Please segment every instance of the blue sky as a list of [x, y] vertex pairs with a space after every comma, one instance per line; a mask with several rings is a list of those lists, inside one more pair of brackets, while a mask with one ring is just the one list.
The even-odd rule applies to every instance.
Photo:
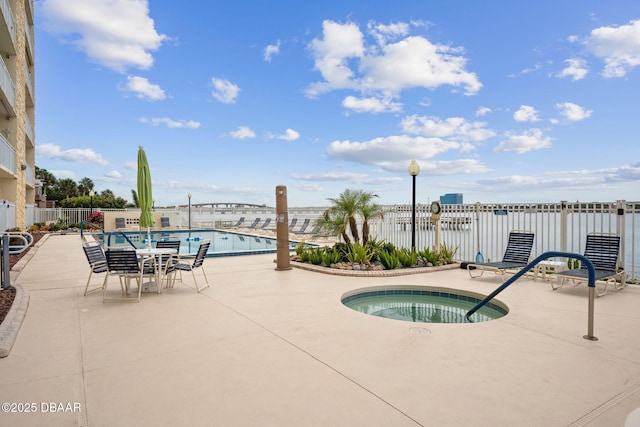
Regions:
[[412, 158], [422, 167], [417, 180], [417, 201], [424, 204], [446, 193], [464, 193], [464, 203], [638, 200], [640, 177], [640, 4], [637, 0], [501, 1], [325, 1], [321, 2], [251, 1], [38, 0], [36, 5], [36, 165], [61, 178], [92, 178], [98, 192], [108, 188], [129, 201], [135, 187], [137, 148], [144, 145], [150, 163], [156, 205], [186, 204], [189, 192], [193, 202], [242, 202], [275, 205], [275, 185], [287, 185], [289, 206], [323, 206], [347, 187], [375, 192], [382, 204], [411, 203], [411, 178], [406, 170]]

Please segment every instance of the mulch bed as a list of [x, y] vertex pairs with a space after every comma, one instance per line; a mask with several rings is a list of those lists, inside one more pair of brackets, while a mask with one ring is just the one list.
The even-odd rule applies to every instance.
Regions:
[[[14, 287], [9, 287], [8, 289], [4, 289], [0, 290], [0, 325], [10, 309], [15, 298], [16, 290]], [[34, 242], [28, 249], [21, 253], [16, 255], [10, 255], [9, 260], [10, 268], [13, 269], [13, 268], [23, 256], [25, 256], [31, 249], [44, 235], [44, 233], [33, 233]]]

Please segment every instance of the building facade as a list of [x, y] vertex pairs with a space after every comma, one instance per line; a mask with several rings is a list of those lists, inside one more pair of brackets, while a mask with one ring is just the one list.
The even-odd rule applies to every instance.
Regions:
[[463, 194], [461, 193], [448, 193], [440, 197], [440, 203], [444, 205], [455, 204], [462, 204], [463, 202]]
[[34, 73], [35, 67], [34, 54], [34, 7], [33, 0], [0, 0], [0, 53], [2, 57], [0, 64], [0, 204], [0, 211], [5, 210], [0, 215], [0, 224], [6, 228], [17, 227], [24, 230], [26, 226], [27, 212], [33, 210], [35, 203], [35, 110]]

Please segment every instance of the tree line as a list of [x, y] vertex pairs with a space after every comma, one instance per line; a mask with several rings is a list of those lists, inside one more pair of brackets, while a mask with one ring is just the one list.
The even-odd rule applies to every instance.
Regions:
[[[58, 179], [51, 173], [45, 169], [35, 166], [35, 176], [42, 182], [43, 188], [43, 194], [46, 195], [47, 200], [55, 201], [57, 207], [68, 208], [110, 208], [121, 209], [129, 207], [135, 207], [135, 203], [130, 203], [125, 199], [121, 197], [116, 197], [114, 193], [109, 189], [105, 189], [98, 193], [95, 189], [95, 184], [90, 178], [85, 177], [77, 182], [69, 178]], [[95, 193], [93, 197], [89, 196], [92, 189]], [[132, 193], [134, 201], [138, 198]]]

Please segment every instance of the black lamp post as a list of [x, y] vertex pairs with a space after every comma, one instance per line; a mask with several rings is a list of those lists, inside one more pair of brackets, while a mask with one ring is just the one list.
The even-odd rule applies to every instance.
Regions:
[[90, 190], [89, 194], [90, 198], [90, 216], [93, 212], [93, 198], [95, 194], [94, 190]]
[[411, 246], [412, 250], [415, 250], [415, 236], [416, 214], [416, 176], [420, 173], [420, 168], [416, 161], [417, 160], [412, 160], [408, 168], [409, 175], [412, 176], [412, 227], [411, 231], [412, 235]]
[[187, 196], [188, 198], [188, 229], [191, 230], [191, 202], [192, 194], [189, 192]]

